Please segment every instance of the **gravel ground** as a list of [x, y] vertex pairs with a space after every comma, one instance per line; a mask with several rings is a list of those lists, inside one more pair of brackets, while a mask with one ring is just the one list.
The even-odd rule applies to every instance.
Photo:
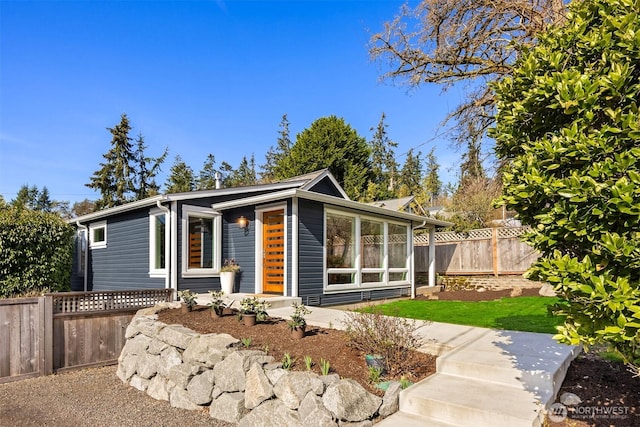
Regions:
[[35, 426], [66, 426], [117, 427], [198, 426], [228, 427], [233, 425], [209, 417], [207, 412], [188, 411], [171, 407], [168, 402], [155, 400], [136, 389], [122, 383], [116, 375], [116, 366], [108, 366], [18, 381], [0, 385], [0, 427]]

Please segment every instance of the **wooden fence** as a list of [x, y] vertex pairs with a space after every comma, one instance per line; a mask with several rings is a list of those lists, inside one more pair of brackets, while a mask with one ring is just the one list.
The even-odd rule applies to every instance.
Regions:
[[[537, 252], [521, 240], [521, 235], [526, 231], [526, 227], [504, 227], [473, 230], [465, 233], [447, 232], [439, 232], [435, 234], [436, 256], [436, 270], [439, 274], [448, 275], [511, 275], [524, 273], [539, 256]], [[414, 237], [416, 273], [423, 273], [428, 271], [428, 235], [419, 235]]]
[[126, 327], [137, 310], [170, 300], [172, 291], [168, 289], [55, 293], [35, 298], [23, 298], [0, 300], [0, 383], [18, 380], [67, 370], [115, 363], [124, 344]]

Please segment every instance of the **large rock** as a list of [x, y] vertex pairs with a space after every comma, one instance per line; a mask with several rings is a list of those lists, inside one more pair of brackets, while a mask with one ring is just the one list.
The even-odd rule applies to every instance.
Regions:
[[157, 375], [150, 380], [150, 381], [146, 391], [149, 396], [157, 400], [163, 400], [168, 401], [170, 396], [167, 387], [167, 381], [162, 375]]
[[138, 357], [138, 375], [146, 379], [150, 379], [155, 376], [157, 372], [161, 369], [161, 357], [158, 355], [154, 355], [146, 353]]
[[133, 354], [129, 355], [122, 353], [119, 358], [118, 368], [117, 369], [116, 374], [122, 381], [126, 383], [137, 371], [138, 367], [138, 356]]
[[373, 417], [382, 403], [382, 399], [368, 392], [359, 384], [355, 380], [349, 379], [342, 379], [328, 387], [322, 398], [324, 406], [331, 412], [333, 416], [339, 420], [357, 422], [367, 420]]
[[170, 346], [161, 351], [161, 361], [160, 372], [163, 376], [167, 377], [169, 372], [172, 367], [182, 364], [182, 359], [181, 355], [176, 348]]
[[168, 372], [167, 379], [174, 382], [178, 388], [186, 389], [189, 383], [193, 377], [201, 372], [202, 368], [198, 366], [184, 364], [173, 366]]
[[543, 284], [538, 293], [541, 296], [549, 297], [553, 297], [557, 296], [553, 286], [549, 284]]
[[146, 354], [148, 348], [152, 341], [153, 340], [145, 335], [139, 334], [132, 338], [127, 340], [121, 351], [119, 358], [123, 358], [132, 355], [141, 355]]
[[135, 335], [142, 334], [148, 337], [156, 337], [159, 333], [166, 325], [163, 323], [156, 320], [157, 316], [137, 316], [132, 319], [125, 333], [125, 338], [129, 339]]
[[193, 338], [200, 336], [197, 333], [181, 325], [170, 325], [165, 327], [160, 331], [158, 335], [158, 339], [168, 344], [168, 345], [182, 349], [186, 349]]
[[197, 363], [210, 368], [222, 360], [234, 350], [230, 346], [239, 342], [237, 339], [227, 334], [209, 334], [193, 338], [183, 353], [182, 357], [185, 363]]
[[162, 351], [170, 347], [165, 343], [155, 338], [152, 338], [152, 340], [147, 349], [147, 353], [155, 355], [159, 355], [163, 352]]
[[331, 414], [324, 406], [321, 398], [312, 392], [309, 392], [302, 401], [298, 409], [298, 416], [302, 424], [306, 427], [335, 427], [336, 423]]
[[233, 423], [237, 423], [246, 413], [244, 401], [244, 394], [240, 392], [233, 393], [223, 393], [211, 403], [209, 411], [210, 417]]
[[257, 364], [253, 364], [246, 375], [245, 396], [245, 407], [248, 409], [252, 409], [256, 407], [266, 400], [271, 398], [273, 395], [273, 388], [262, 368]]
[[402, 389], [401, 383], [397, 381], [391, 381], [383, 397], [381, 405], [378, 411], [379, 415], [384, 418], [398, 411], [399, 407], [399, 396]]
[[202, 373], [193, 377], [187, 387], [187, 391], [193, 402], [199, 405], [205, 405], [211, 402], [212, 398], [212, 393], [214, 386], [214, 376], [212, 370], [207, 370]]
[[297, 409], [301, 402], [310, 391], [317, 395], [321, 395], [324, 389], [324, 385], [321, 379], [316, 374], [309, 372], [292, 372], [287, 375], [282, 376], [278, 382], [274, 385], [274, 393], [289, 409]]
[[265, 373], [272, 385], [274, 385], [279, 381], [282, 376], [286, 375], [290, 372], [286, 370], [281, 368], [277, 368], [273, 369], [265, 370]]
[[198, 405], [191, 401], [191, 399], [187, 391], [179, 387], [175, 387], [171, 392], [169, 401], [171, 406], [174, 407], [189, 410], [199, 410], [200, 408]]
[[296, 411], [289, 409], [280, 400], [268, 400], [263, 403], [252, 411], [238, 422], [238, 427], [302, 427]]
[[264, 352], [256, 350], [246, 350], [242, 351], [237, 351], [232, 353], [223, 360], [215, 365], [213, 369], [215, 378], [216, 386], [227, 392], [244, 391], [246, 384], [245, 375], [253, 363], [258, 363], [265, 361], [264, 363], [270, 363], [266, 360], [274, 358], [264, 355]]
[[137, 375], [133, 375], [130, 379], [129, 381], [129, 385], [139, 390], [145, 392], [148, 387], [150, 381]]

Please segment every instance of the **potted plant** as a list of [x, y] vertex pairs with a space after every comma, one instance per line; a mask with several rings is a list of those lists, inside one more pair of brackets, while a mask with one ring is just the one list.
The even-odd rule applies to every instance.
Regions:
[[186, 290], [178, 291], [178, 297], [183, 300], [182, 309], [183, 312], [188, 312], [192, 311], [197, 302], [196, 303], [197, 294], [193, 293], [188, 289], [184, 289]]
[[303, 304], [293, 303], [292, 306], [294, 309], [294, 313], [290, 317], [292, 318], [287, 322], [291, 332], [292, 338], [300, 339], [304, 337], [306, 328], [306, 321], [304, 317], [312, 312], [307, 308]]
[[236, 273], [240, 271], [240, 267], [234, 258], [225, 260], [220, 270], [220, 276], [221, 288], [224, 293], [228, 294], [232, 294], [234, 286]]
[[240, 303], [240, 314], [246, 326], [251, 326], [255, 325], [257, 321], [263, 321], [268, 316], [266, 309], [270, 307], [269, 303], [265, 301], [260, 301], [257, 297], [247, 297], [242, 299]]
[[216, 319], [222, 317], [224, 309], [228, 306], [223, 300], [222, 297], [225, 293], [224, 291], [215, 291], [209, 290], [209, 294], [211, 295], [212, 301], [208, 305], [211, 310], [211, 314], [212, 318]]

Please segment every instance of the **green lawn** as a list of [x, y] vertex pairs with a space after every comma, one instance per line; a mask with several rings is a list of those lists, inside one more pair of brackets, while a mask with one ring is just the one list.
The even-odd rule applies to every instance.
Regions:
[[542, 297], [518, 297], [516, 298], [503, 298], [499, 300], [478, 302], [425, 300], [405, 300], [375, 306], [382, 310], [383, 314], [423, 320], [500, 329], [548, 333], [556, 333], [555, 326], [562, 325], [562, 318], [548, 315], [547, 306], [557, 302], [558, 298]]

